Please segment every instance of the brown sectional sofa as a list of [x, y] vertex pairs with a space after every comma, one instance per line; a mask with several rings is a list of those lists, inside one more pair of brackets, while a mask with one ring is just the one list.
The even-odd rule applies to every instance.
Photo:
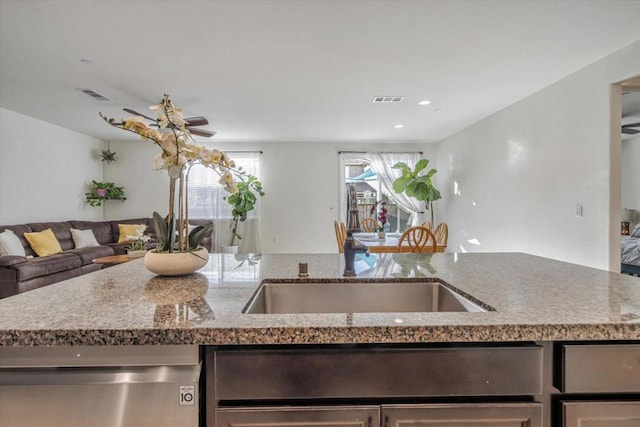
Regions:
[[[0, 232], [10, 229], [18, 236], [25, 250], [26, 255], [34, 257], [8, 256], [0, 256], [0, 299], [94, 271], [101, 269], [104, 265], [91, 262], [95, 258], [126, 253], [127, 243], [117, 243], [119, 238], [119, 231], [118, 224], [143, 224], [147, 225], [146, 233], [152, 237], [151, 242], [155, 241], [155, 234], [152, 218], [138, 218], [134, 219], [107, 221], [72, 221], [31, 223], [18, 225], [0, 226]], [[24, 236], [24, 232], [38, 232], [51, 228], [64, 252], [44, 257], [37, 257]], [[91, 229], [101, 246], [76, 249], [70, 232], [71, 228], [83, 230]], [[189, 219], [190, 224], [197, 225], [212, 224], [210, 220], [195, 220]], [[211, 239], [206, 237], [201, 244], [210, 250], [211, 246]]]

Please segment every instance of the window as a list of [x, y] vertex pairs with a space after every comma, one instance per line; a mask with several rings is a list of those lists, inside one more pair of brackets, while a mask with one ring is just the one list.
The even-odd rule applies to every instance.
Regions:
[[[211, 169], [201, 165], [194, 165], [189, 174], [189, 217], [196, 219], [231, 219], [231, 206], [223, 199], [227, 194], [222, 185], [218, 183], [220, 178], [218, 174]], [[242, 169], [245, 172], [260, 178], [260, 152], [237, 152], [227, 151], [226, 154], [235, 162], [237, 167]], [[254, 218], [258, 215], [259, 209], [255, 209], [248, 214], [248, 218]]]
[[[340, 153], [340, 159], [341, 165], [340, 170], [342, 174], [340, 179], [341, 185], [341, 205], [340, 220], [346, 223], [347, 215], [347, 194], [349, 185], [354, 185], [356, 189], [359, 220], [370, 216], [377, 220], [377, 212], [370, 212], [376, 201], [385, 201], [387, 206], [388, 232], [400, 232], [406, 229], [410, 220], [410, 213], [399, 205], [394, 197], [394, 193], [383, 186], [373, 165], [372, 156], [368, 153]], [[397, 153], [399, 155], [419, 158], [419, 153]]]
[[[220, 177], [214, 170], [200, 165], [194, 165], [189, 174], [189, 217], [195, 219], [209, 219], [214, 221], [213, 251], [221, 252], [221, 246], [231, 244], [232, 234], [229, 227], [231, 223], [231, 206], [223, 198], [228, 194], [218, 182]], [[242, 240], [235, 239], [233, 243], [239, 245], [239, 252], [246, 253], [253, 253], [260, 252], [259, 228], [260, 196], [255, 209], [248, 213], [247, 220], [239, 224], [238, 232], [242, 235]], [[246, 173], [253, 175], [261, 179], [261, 157], [260, 152], [240, 152], [226, 151], [230, 158], [235, 162], [237, 167]]]

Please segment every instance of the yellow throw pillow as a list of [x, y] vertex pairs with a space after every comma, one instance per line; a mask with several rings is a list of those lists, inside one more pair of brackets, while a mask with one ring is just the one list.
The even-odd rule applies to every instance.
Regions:
[[62, 249], [52, 230], [47, 228], [46, 230], [39, 232], [24, 233], [24, 237], [29, 243], [34, 252], [40, 257], [56, 254], [62, 252]]
[[119, 238], [117, 243], [125, 243], [131, 241], [125, 237], [127, 236], [135, 236], [139, 227], [141, 227], [141, 224], [118, 224], [119, 232]]

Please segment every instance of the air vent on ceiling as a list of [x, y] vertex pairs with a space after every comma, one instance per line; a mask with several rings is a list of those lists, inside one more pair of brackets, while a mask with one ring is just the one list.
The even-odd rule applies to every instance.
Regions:
[[403, 96], [377, 96], [373, 98], [373, 103], [397, 103], [401, 102], [404, 98]]
[[78, 90], [100, 101], [111, 101], [110, 99], [99, 93], [98, 93], [91, 89], [85, 88], [79, 88], [76, 90]]

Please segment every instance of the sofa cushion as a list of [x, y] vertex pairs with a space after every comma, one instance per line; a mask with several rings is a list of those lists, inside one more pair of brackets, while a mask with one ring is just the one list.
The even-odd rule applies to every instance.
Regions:
[[76, 249], [83, 248], [100, 246], [94, 235], [92, 230], [80, 230], [72, 228], [70, 230]]
[[114, 243], [110, 222], [106, 221], [69, 221], [72, 227], [72, 228], [80, 230], [92, 230], [95, 237], [99, 244], [103, 245], [109, 243]]
[[82, 259], [77, 254], [68, 252], [61, 253], [45, 257], [40, 257], [34, 258], [26, 262], [12, 265], [8, 268], [18, 271], [18, 281], [23, 281], [80, 267], [82, 264]]
[[21, 241], [11, 229], [7, 229], [0, 233], [0, 256], [20, 256], [24, 257], [26, 254], [23, 246]]
[[82, 265], [92, 264], [93, 260], [100, 257], [111, 256], [115, 254], [114, 250], [111, 246], [101, 245], [103, 246], [92, 247], [78, 248], [67, 251], [76, 254], [82, 259]]
[[14, 232], [14, 233], [19, 239], [25, 251], [25, 255], [35, 255], [31, 248], [29, 244], [24, 237], [24, 233], [33, 231], [29, 226], [25, 224], [17, 225], [0, 226], [0, 231], [10, 230]]
[[134, 240], [130, 237], [136, 236], [141, 228], [144, 227], [146, 230], [146, 224], [118, 224], [118, 235], [119, 235], [117, 243], [125, 243]]
[[112, 234], [112, 238], [111, 242], [117, 243], [119, 240], [119, 224], [143, 224], [147, 226], [145, 234], [147, 234], [155, 237], [155, 233], [153, 225], [153, 218], [135, 218], [137, 219], [117, 220], [109, 221], [111, 226]]
[[40, 257], [48, 256], [62, 252], [62, 249], [52, 230], [51, 229], [47, 229], [39, 232], [24, 233], [25, 237], [36, 254]]
[[29, 259], [23, 256], [14, 256], [8, 255], [6, 256], [0, 256], [0, 267], [5, 267], [24, 262], [27, 262]]
[[67, 221], [61, 222], [54, 222], [34, 223], [26, 224], [35, 232], [43, 231], [47, 229], [51, 229], [52, 230], [62, 249], [64, 251], [71, 249], [75, 247], [73, 240], [70, 233], [71, 223]]

